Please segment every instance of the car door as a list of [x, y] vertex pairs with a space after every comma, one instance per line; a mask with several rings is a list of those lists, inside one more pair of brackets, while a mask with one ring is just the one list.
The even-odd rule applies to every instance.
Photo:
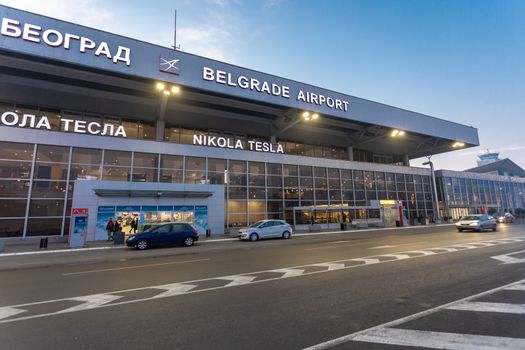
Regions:
[[257, 232], [260, 238], [266, 238], [271, 237], [273, 228], [272, 221], [267, 221], [258, 227]]
[[284, 230], [284, 227], [283, 222], [279, 221], [275, 220], [277, 221], [271, 221], [273, 222], [272, 229], [272, 237], [281, 237]]
[[187, 225], [183, 223], [175, 223], [171, 225], [170, 240], [170, 244], [177, 244], [182, 243], [185, 238], [187, 234]]
[[170, 224], [167, 224], [156, 227], [153, 231], [153, 234], [151, 239], [151, 243], [155, 245], [164, 245], [169, 244], [170, 238], [171, 229], [171, 225]]

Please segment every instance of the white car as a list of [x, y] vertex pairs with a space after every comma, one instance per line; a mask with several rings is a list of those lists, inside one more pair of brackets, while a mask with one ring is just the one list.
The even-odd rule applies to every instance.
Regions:
[[287, 239], [291, 238], [292, 233], [292, 229], [289, 224], [282, 220], [261, 220], [249, 226], [238, 231], [238, 239], [244, 240], [257, 241], [258, 239], [269, 238], [275, 238], [282, 237], [283, 239]]
[[484, 214], [477, 214], [475, 215], [470, 215], [464, 216], [456, 223], [456, 227], [459, 232], [462, 232], [467, 230], [471, 230], [480, 232], [480, 231], [489, 229], [493, 231], [497, 230], [496, 220], [492, 216]]

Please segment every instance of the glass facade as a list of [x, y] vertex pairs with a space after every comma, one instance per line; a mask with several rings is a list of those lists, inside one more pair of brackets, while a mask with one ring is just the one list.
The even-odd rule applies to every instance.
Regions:
[[61, 146], [0, 142], [0, 186], [1, 190], [0, 237], [15, 237], [47, 235], [67, 235], [75, 180], [89, 180], [207, 184], [223, 184], [225, 193], [225, 227], [243, 226], [265, 218], [293, 220], [292, 209], [297, 206], [328, 205], [360, 206], [369, 204], [371, 200], [392, 199], [401, 199], [412, 217], [432, 216], [433, 212], [430, 190], [430, 178], [426, 176], [374, 171], [367, 171], [264, 162], [257, 162], [166, 154], [135, 152]]
[[437, 176], [438, 190], [438, 196], [440, 203], [441, 216], [457, 219], [462, 215], [487, 212], [491, 208], [499, 212], [513, 212], [518, 208], [525, 208], [525, 178], [519, 178], [501, 177], [490, 175], [482, 175], [466, 173], [456, 173], [447, 171], [443, 176]]

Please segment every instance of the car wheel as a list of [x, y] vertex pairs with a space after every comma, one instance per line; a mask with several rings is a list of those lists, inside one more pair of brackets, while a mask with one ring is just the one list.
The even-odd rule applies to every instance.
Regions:
[[191, 237], [186, 237], [184, 240], [184, 246], [189, 247], [193, 245], [194, 243], [194, 239]]
[[284, 239], [288, 239], [292, 236], [291, 235], [289, 231], [284, 231], [282, 235], [282, 238]]
[[257, 241], [259, 238], [258, 234], [254, 233], [252, 233], [249, 237], [250, 241]]
[[140, 239], [137, 243], [136, 246], [138, 250], [144, 250], [148, 248], [149, 246], [149, 245], [148, 241], [144, 239]]
[[461, 232], [463, 232], [463, 229], [459, 229], [458, 227], [458, 231]]
[[495, 224], [494, 227], [492, 229], [493, 232], [496, 232], [497, 231], [497, 227]]

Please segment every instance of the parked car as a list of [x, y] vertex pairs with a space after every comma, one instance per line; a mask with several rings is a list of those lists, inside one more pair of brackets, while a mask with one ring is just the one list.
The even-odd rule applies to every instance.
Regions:
[[515, 218], [512, 214], [508, 213], [504, 213], [497, 216], [496, 217], [497, 223], [513, 223], [515, 219]]
[[292, 233], [292, 229], [289, 224], [282, 220], [261, 220], [251, 225], [246, 228], [239, 230], [238, 235], [239, 239], [244, 240], [257, 241], [258, 239], [269, 238], [274, 238], [281, 237], [285, 239], [291, 238]]
[[139, 250], [144, 250], [156, 246], [182, 244], [185, 246], [192, 246], [196, 240], [198, 242], [198, 232], [193, 226], [187, 223], [172, 222], [155, 226], [148, 229], [140, 233], [131, 235], [126, 241], [126, 245], [130, 247], [135, 247]]
[[470, 215], [464, 216], [456, 223], [456, 227], [460, 233], [467, 230], [480, 231], [485, 230], [489, 230], [496, 231], [497, 229], [496, 219], [490, 215], [484, 214], [478, 214], [476, 215]]

